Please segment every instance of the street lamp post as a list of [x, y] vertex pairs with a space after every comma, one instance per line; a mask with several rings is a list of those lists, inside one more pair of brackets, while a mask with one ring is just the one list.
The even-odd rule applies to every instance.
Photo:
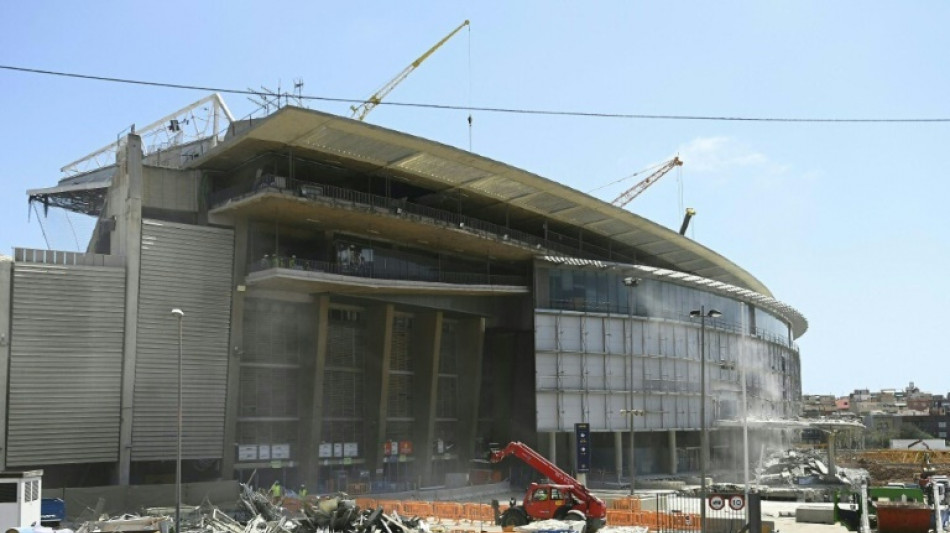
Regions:
[[629, 492], [631, 496], [635, 495], [635, 451], [634, 438], [635, 430], [633, 417], [645, 415], [645, 411], [638, 409], [621, 409], [619, 413], [630, 416], [630, 441], [629, 452], [630, 474], [630, 487]]
[[705, 331], [705, 321], [707, 317], [714, 319], [723, 315], [717, 310], [711, 309], [707, 312], [704, 305], [698, 310], [690, 311], [690, 318], [700, 318], [701, 324], [701, 336], [700, 393], [701, 398], [700, 409], [700, 500], [700, 529], [705, 532], [706, 520], [706, 461], [707, 437], [705, 410], [706, 397], [705, 386], [706, 382]]
[[[635, 491], [635, 474], [634, 421], [633, 416], [642, 416], [645, 411], [633, 409], [633, 350], [629, 355], [629, 363], [630, 367], [629, 378], [630, 382], [628, 386], [629, 402], [630, 409], [621, 409], [620, 413], [630, 416], [630, 435], [629, 458], [631, 476], [630, 485], [630, 495], [633, 496]], [[629, 276], [622, 279], [623, 285], [629, 289], [634, 289], [641, 283], [642, 279], [635, 277]], [[628, 294], [628, 314], [632, 318], [635, 312], [636, 302], [635, 293], [631, 290]], [[618, 482], [620, 474], [618, 470]]]
[[180, 308], [173, 308], [170, 313], [178, 319], [178, 352], [177, 385], [177, 444], [176, 467], [176, 486], [175, 529], [175, 533], [181, 533], [181, 489], [182, 467], [182, 424], [183, 418], [182, 413], [183, 409], [182, 394], [182, 324], [184, 313]]

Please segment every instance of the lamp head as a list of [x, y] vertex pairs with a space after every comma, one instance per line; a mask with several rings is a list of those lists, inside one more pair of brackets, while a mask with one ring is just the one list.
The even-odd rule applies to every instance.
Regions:
[[641, 281], [641, 278], [631, 277], [625, 277], [622, 281], [623, 285], [630, 287], [635, 287], [639, 285]]
[[171, 310], [171, 314], [176, 317], [180, 319], [184, 317], [184, 312], [179, 308], [175, 308]]
[[717, 318], [722, 316], [722, 313], [719, 311], [714, 309], [710, 309], [707, 313], [707, 317], [712, 318]]

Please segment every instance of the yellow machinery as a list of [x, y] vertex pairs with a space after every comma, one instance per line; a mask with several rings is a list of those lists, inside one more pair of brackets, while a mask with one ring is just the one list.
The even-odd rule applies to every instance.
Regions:
[[457, 33], [464, 27], [470, 24], [469, 20], [466, 20], [408, 66], [395, 77], [378, 90], [364, 102], [359, 105], [350, 106], [353, 112], [351, 117], [361, 121], [365, 118], [367, 114], [375, 108], [382, 100], [388, 94], [414, 70], [433, 53]]

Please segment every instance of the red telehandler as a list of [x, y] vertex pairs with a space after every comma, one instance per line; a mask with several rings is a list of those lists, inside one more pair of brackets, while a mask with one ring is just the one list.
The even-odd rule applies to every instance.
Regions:
[[490, 461], [496, 464], [512, 454], [552, 481], [551, 484], [530, 483], [521, 505], [512, 505], [500, 517], [501, 526], [517, 526], [524, 525], [532, 521], [550, 519], [586, 521], [586, 533], [593, 533], [606, 523], [607, 508], [605, 502], [594, 495], [582, 484], [525, 444], [518, 442], [512, 442], [502, 449], [493, 449], [490, 456]]

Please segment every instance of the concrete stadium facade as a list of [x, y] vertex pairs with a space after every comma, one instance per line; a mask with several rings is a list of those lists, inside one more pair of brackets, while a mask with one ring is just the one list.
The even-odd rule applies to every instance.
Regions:
[[[98, 217], [86, 254], [18, 249], [0, 264], [0, 368], [9, 384], [0, 411], [5, 438], [1, 467], [43, 467], [50, 487], [170, 481], [176, 456], [179, 326], [170, 309], [182, 308], [185, 479], [243, 478], [257, 470], [259, 479], [309, 484], [312, 490], [380, 490], [445, 483], [453, 474], [469, 473], [491, 442], [526, 441], [569, 470], [574, 468], [573, 424], [587, 421], [593, 433], [593, 469], [622, 477], [632, 428], [635, 432], [637, 473], [677, 473], [697, 471], [701, 402], [705, 403], [713, 463], [734, 461], [729, 432], [716, 422], [741, 416], [743, 379], [749, 411], [763, 417], [795, 417], [801, 402], [800, 359], [795, 341], [808, 327], [802, 314], [778, 300], [752, 275], [710, 249], [641, 217], [528, 172], [439, 143], [325, 113], [287, 106], [264, 118], [231, 122], [227, 135], [151, 150], [133, 133], [116, 146], [116, 162], [65, 178], [52, 188], [29, 190], [30, 200]], [[705, 322], [705, 350], [700, 349], [700, 323], [688, 315], [703, 306], [723, 314]], [[700, 353], [707, 354], [706, 398], [700, 396]], [[644, 416], [626, 417], [624, 409], [643, 409]]]

